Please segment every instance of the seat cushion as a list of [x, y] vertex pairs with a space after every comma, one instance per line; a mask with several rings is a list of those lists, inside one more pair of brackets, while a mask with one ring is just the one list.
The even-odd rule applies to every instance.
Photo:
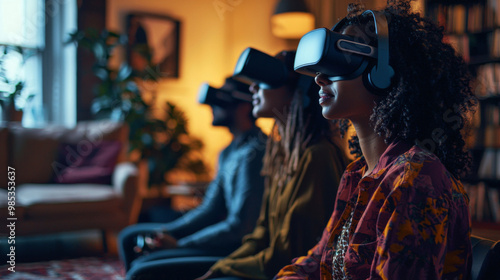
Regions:
[[94, 213], [99, 214], [117, 210], [123, 208], [122, 199], [119, 194], [109, 185], [86, 184], [74, 184], [70, 185], [62, 184], [25, 184], [18, 187], [16, 192], [17, 204], [24, 207], [24, 219], [65, 216], [80, 215], [84, 213]]

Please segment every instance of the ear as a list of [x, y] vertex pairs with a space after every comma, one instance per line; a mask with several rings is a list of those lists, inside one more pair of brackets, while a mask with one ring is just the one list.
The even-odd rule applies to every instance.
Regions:
[[389, 29], [387, 19], [383, 12], [375, 12], [371, 10], [367, 10], [362, 14], [371, 14], [373, 17], [375, 25], [375, 29], [377, 36], [377, 61], [364, 75], [364, 82], [370, 86], [375, 94], [380, 94], [390, 88], [392, 83], [392, 79], [395, 73], [389, 62], [390, 55], [389, 54]]
[[380, 95], [381, 96], [387, 94], [394, 82], [394, 78], [395, 74], [393, 69], [390, 65], [386, 70], [380, 71], [375, 63], [370, 63], [363, 73], [362, 78], [364, 86], [371, 92], [376, 95]]

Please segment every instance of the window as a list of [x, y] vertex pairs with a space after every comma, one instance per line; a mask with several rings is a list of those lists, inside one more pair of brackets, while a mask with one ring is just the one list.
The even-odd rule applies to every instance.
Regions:
[[77, 27], [77, 21], [76, 0], [0, 0], [0, 45], [4, 50], [6, 46], [17, 46], [22, 48], [24, 54], [30, 56], [21, 64], [15, 65], [15, 55], [6, 57], [4, 62], [10, 61], [7, 70], [13, 76], [17, 75], [17, 79], [26, 83], [21, 97], [34, 96], [29, 102], [23, 103], [26, 99], [22, 98], [16, 103], [17, 107], [23, 107], [23, 125], [32, 127], [41, 126], [47, 123], [54, 123], [69, 126], [73, 126], [76, 122], [76, 46], [72, 43], [66, 43], [70, 33], [75, 31]]

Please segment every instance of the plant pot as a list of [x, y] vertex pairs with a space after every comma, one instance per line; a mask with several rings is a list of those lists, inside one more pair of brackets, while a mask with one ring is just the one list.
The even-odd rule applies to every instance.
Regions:
[[3, 121], [16, 122], [21, 122], [23, 117], [23, 111], [21, 110], [17, 110], [14, 105], [12, 101], [8, 103], [4, 103], [4, 105], [2, 108], [2, 119]]

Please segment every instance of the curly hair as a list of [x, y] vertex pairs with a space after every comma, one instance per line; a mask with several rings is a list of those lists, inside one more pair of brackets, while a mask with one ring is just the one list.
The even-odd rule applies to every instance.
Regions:
[[[387, 7], [381, 11], [387, 18], [389, 29], [390, 64], [396, 73], [393, 79], [393, 86], [377, 100], [370, 119], [376, 132], [385, 138], [387, 144], [397, 140], [403, 140], [415, 143], [435, 154], [449, 171], [459, 178], [465, 175], [469, 169], [471, 158], [465, 147], [465, 139], [470, 123], [468, 116], [476, 110], [477, 101], [471, 89], [471, 76], [462, 57], [456, 53], [452, 46], [443, 42], [443, 29], [431, 21], [411, 11], [410, 0], [396, 1], [389, 0]], [[363, 7], [358, 4], [351, 4], [348, 9], [347, 24], [365, 28], [365, 33], [375, 32], [372, 15], [362, 14]], [[350, 140], [351, 153], [361, 155], [357, 138]], [[340, 121], [341, 131], [345, 133], [347, 121]], [[376, 45], [376, 36], [371, 36], [369, 44]]]
[[284, 62], [290, 73], [286, 85], [289, 91], [293, 93], [293, 97], [290, 107], [280, 114], [284, 119], [275, 122], [269, 136], [263, 163], [262, 175], [265, 175], [268, 181], [266, 185], [271, 186], [271, 181], [277, 180], [278, 187], [284, 186], [296, 172], [300, 158], [306, 148], [322, 139], [326, 139], [333, 143], [335, 142], [333, 135], [336, 127], [333, 122], [322, 117], [321, 111], [321, 107], [318, 102], [314, 102], [317, 97], [319, 87], [311, 80], [311, 85], [306, 93], [303, 92], [302, 85], [299, 85], [299, 79], [301, 75], [293, 71], [293, 64], [295, 56], [295, 51], [284, 51], [274, 56]]

